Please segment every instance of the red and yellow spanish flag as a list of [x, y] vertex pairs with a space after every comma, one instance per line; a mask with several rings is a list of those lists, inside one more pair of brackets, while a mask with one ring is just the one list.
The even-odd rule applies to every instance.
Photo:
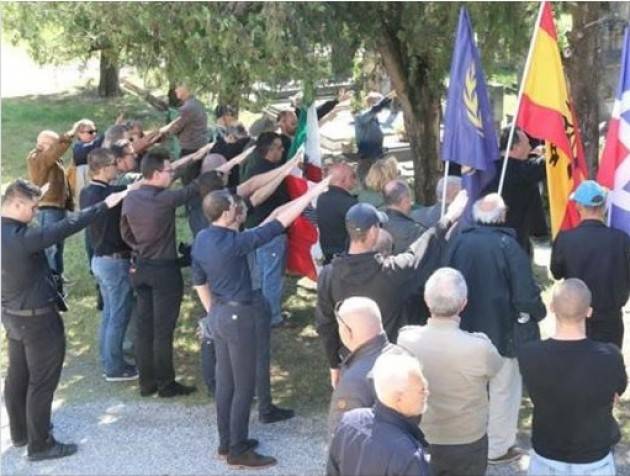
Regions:
[[545, 141], [546, 164], [552, 232], [554, 238], [560, 229], [569, 229], [579, 224], [580, 219], [574, 203], [569, 200], [569, 196], [588, 175], [580, 133], [561, 59], [551, 4], [544, 2], [531, 53], [531, 64], [525, 74], [523, 91], [517, 119], [517, 126], [521, 127], [528, 135]]

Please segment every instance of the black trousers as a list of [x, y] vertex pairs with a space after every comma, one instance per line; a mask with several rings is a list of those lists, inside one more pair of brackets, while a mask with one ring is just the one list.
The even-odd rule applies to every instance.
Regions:
[[13, 316], [3, 311], [2, 320], [8, 336], [8, 356], [9, 362], [5, 386], [5, 400], [12, 440], [16, 442], [28, 440], [28, 454], [45, 450], [53, 444], [50, 432], [51, 410], [54, 392], [58, 386], [65, 354], [65, 340], [63, 323], [58, 313], [53, 311], [48, 314], [33, 317]]
[[256, 359], [257, 355], [256, 322], [258, 308], [254, 305], [231, 305], [216, 303], [211, 308], [210, 317], [214, 340], [217, 363], [216, 370], [216, 391], [215, 395], [217, 414], [217, 424], [219, 435], [219, 445], [222, 450], [229, 450], [230, 454], [237, 455], [246, 450], [246, 441], [248, 437], [250, 411], [256, 385]]
[[611, 312], [603, 312], [594, 310], [592, 317], [586, 320], [586, 328], [588, 337], [596, 341], [616, 344], [621, 350], [623, 345], [624, 327], [621, 308], [620, 310]]
[[136, 310], [137, 324], [135, 347], [137, 365], [139, 373], [139, 383], [141, 390], [151, 390], [157, 385], [158, 389], [164, 389], [174, 382], [175, 376], [173, 361], [173, 340], [175, 327], [179, 314], [183, 291], [183, 282], [180, 269], [174, 260], [172, 263], [157, 263], [146, 261], [140, 261], [131, 268], [131, 282], [137, 294]]
[[480, 439], [472, 443], [456, 445], [430, 445], [430, 451], [431, 457], [430, 464], [433, 476], [482, 476], [486, 474], [488, 453], [488, 439], [486, 434]]

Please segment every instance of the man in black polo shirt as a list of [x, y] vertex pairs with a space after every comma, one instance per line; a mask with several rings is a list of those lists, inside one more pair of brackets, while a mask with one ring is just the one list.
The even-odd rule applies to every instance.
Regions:
[[104, 201], [76, 214], [72, 214], [53, 225], [43, 227], [29, 226], [35, 216], [42, 193], [38, 187], [24, 180], [18, 180], [8, 186], [2, 198], [2, 231], [1, 236], [2, 258], [2, 320], [7, 333], [8, 368], [5, 384], [5, 400], [13, 446], [20, 447], [27, 445], [28, 460], [34, 461], [69, 456], [77, 451], [76, 444], [63, 444], [56, 441], [50, 432], [51, 409], [54, 392], [59, 382], [65, 351], [64, 329], [57, 305], [62, 304], [45, 253], [45, 249], [79, 231], [108, 209], [116, 206], [125, 195], [126, 191], [109, 195]]
[[328, 264], [336, 254], [341, 254], [347, 250], [348, 242], [348, 236], [345, 225], [345, 217], [348, 210], [357, 203], [357, 198], [350, 193], [356, 187], [356, 173], [346, 162], [331, 165], [328, 174], [331, 178], [329, 190], [319, 197], [318, 202], [317, 224], [319, 231], [320, 244], [324, 257], [324, 264]]
[[124, 240], [135, 253], [135, 263], [130, 269], [132, 285], [137, 293], [137, 318], [136, 361], [139, 370], [140, 392], [143, 397], [158, 393], [160, 397], [171, 397], [190, 394], [197, 389], [176, 382], [173, 361], [173, 336], [183, 294], [183, 282], [177, 256], [175, 210], [199, 194], [197, 181], [177, 190], [169, 190], [173, 171], [168, 150], [161, 147], [155, 147], [149, 151], [143, 159], [142, 168], [144, 183], [139, 189], [130, 192], [122, 207], [121, 224], [121, 233]]
[[532, 428], [532, 447], [529, 475], [614, 475], [615, 471], [612, 449], [621, 439], [618, 425], [612, 414], [613, 406], [626, 389], [627, 377], [623, 358], [619, 348], [612, 344], [596, 342], [587, 337], [585, 324], [591, 313], [591, 293], [582, 280], [571, 278], [555, 286], [552, 293], [551, 308], [556, 318], [556, 331], [552, 338], [525, 344], [518, 353], [518, 360], [522, 377], [534, 405]]
[[302, 212], [310, 202], [324, 190], [329, 183], [325, 180], [289, 204], [276, 211], [260, 226], [239, 233], [246, 211], [237, 202], [228, 190], [212, 191], [203, 201], [204, 211], [211, 225], [197, 235], [193, 248], [193, 279], [196, 290], [204, 307], [209, 313], [209, 321], [215, 342], [217, 362], [216, 403], [217, 409], [217, 426], [219, 433], [218, 457], [226, 457], [229, 465], [247, 467], [261, 467], [275, 465], [275, 458], [261, 455], [254, 451], [259, 441], [248, 438], [249, 414], [256, 384], [257, 362], [257, 322], [269, 311], [261, 295], [253, 289], [247, 257], [254, 250], [283, 232]]
[[[271, 309], [271, 326], [281, 325], [283, 320], [282, 313], [282, 300], [287, 248], [287, 235], [283, 232], [264, 245], [256, 249], [252, 263], [252, 273], [256, 288], [260, 288]], [[262, 133], [258, 138], [254, 152], [254, 157], [250, 158], [251, 163], [246, 171], [247, 175], [244, 179], [267, 172], [282, 165], [283, 149], [282, 141], [279, 135], [272, 132]], [[267, 200], [254, 208], [248, 216], [246, 223], [246, 228], [252, 228], [259, 225], [277, 208], [289, 202], [290, 198], [284, 183], [281, 183], [275, 191]]]
[[[133, 291], [129, 280], [130, 258], [131, 250], [123, 240], [120, 231], [121, 206], [117, 206], [95, 220], [89, 227], [89, 233], [94, 255], [91, 264], [91, 268], [99, 284], [104, 303], [99, 338], [99, 349], [106, 380], [111, 381], [133, 380], [139, 378], [136, 367], [126, 363], [123, 357], [123, 342], [131, 314], [133, 303]], [[113, 153], [107, 149], [95, 149], [88, 154], [88, 165], [92, 181], [80, 192], [80, 203], [81, 209], [94, 205], [112, 193], [123, 190], [126, 186], [113, 186], [109, 184], [118, 176], [116, 161]]]
[[622, 231], [606, 226], [605, 222], [606, 206], [606, 190], [594, 181], [589, 180], [581, 183], [571, 198], [576, 204], [582, 220], [579, 226], [571, 230], [561, 231], [557, 236], [553, 244], [550, 269], [556, 279], [567, 278], [578, 278], [584, 281], [593, 294], [593, 315], [586, 323], [587, 335], [593, 340], [613, 343], [621, 349], [623, 341], [624, 329], [622, 310], [630, 294], [630, 237]]

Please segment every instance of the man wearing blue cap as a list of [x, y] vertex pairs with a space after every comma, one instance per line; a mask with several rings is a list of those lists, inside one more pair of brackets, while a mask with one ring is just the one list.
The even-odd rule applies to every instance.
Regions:
[[405, 252], [395, 255], [386, 256], [376, 251], [381, 226], [388, 221], [387, 215], [370, 204], [358, 203], [351, 207], [346, 214], [345, 221], [350, 243], [347, 253], [335, 257], [320, 273], [318, 281], [318, 300], [316, 310], [317, 330], [323, 341], [330, 368], [332, 386], [335, 387], [339, 377], [339, 364], [348, 351], [342, 344], [339, 334], [339, 326], [335, 314], [336, 304], [352, 296], [368, 297], [377, 303], [382, 314], [384, 329], [390, 342], [395, 342], [400, 328], [407, 324], [405, 308], [410, 297], [417, 294], [431, 274], [440, 266], [446, 246], [445, 234], [452, 224], [459, 218], [467, 203], [467, 192], [461, 191], [436, 226], [429, 229], [411, 244]]
[[560, 231], [553, 245], [550, 268], [555, 279], [578, 278], [585, 282], [592, 293], [593, 316], [586, 321], [588, 337], [597, 341], [615, 343], [620, 349], [623, 341], [624, 328], [622, 317], [622, 309], [630, 294], [630, 237], [621, 231], [606, 226], [605, 221], [607, 190], [594, 181], [586, 179], [570, 197], [576, 204], [582, 220], [579, 226], [572, 230]]

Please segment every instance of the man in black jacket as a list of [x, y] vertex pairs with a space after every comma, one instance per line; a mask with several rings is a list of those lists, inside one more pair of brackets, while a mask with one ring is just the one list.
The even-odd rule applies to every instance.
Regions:
[[432, 273], [440, 266], [446, 244], [445, 235], [449, 226], [460, 216], [467, 202], [467, 194], [463, 190], [450, 206], [445, 216], [436, 227], [430, 229], [412, 244], [406, 252], [386, 257], [373, 251], [378, 239], [380, 226], [387, 220], [387, 216], [369, 204], [361, 203], [353, 206], [346, 215], [346, 226], [350, 239], [349, 253], [337, 257], [328, 265], [323, 268], [318, 281], [318, 299], [316, 311], [317, 330], [323, 340], [330, 369], [332, 386], [335, 387], [339, 377], [339, 365], [343, 354], [347, 354], [339, 338], [339, 328], [334, 312], [335, 305], [346, 298], [358, 295], [368, 297], [377, 303], [382, 313], [384, 329], [391, 343], [396, 341], [398, 330], [406, 324], [404, 309], [409, 297], [418, 292]]
[[24, 180], [18, 180], [7, 187], [2, 199], [2, 319], [8, 338], [8, 357], [9, 361], [5, 386], [5, 399], [12, 442], [15, 447], [27, 446], [28, 459], [34, 461], [69, 456], [77, 451], [76, 444], [63, 444], [56, 441], [50, 432], [51, 409], [54, 391], [58, 385], [65, 353], [64, 329], [58, 308], [63, 302], [57, 291], [51, 270], [46, 259], [45, 249], [79, 231], [108, 209], [117, 205], [125, 195], [126, 191], [111, 194], [104, 201], [46, 227], [29, 227], [37, 211], [38, 202], [42, 195], [40, 188]]
[[[543, 158], [533, 159], [529, 158], [532, 148], [528, 137], [522, 130], [516, 129], [511, 149], [509, 155], [502, 195], [507, 206], [505, 225], [515, 229], [518, 242], [528, 254], [532, 256], [532, 248], [530, 240], [530, 236], [537, 218], [542, 212], [542, 201], [538, 184], [545, 179], [545, 163]], [[496, 162], [497, 172], [495, 180], [487, 188], [486, 193], [497, 192], [502, 168], [504, 161], [500, 160]], [[509, 130], [504, 130], [501, 139], [501, 150], [505, 150], [508, 140]]]
[[584, 281], [593, 294], [593, 316], [586, 321], [587, 336], [594, 340], [616, 344], [621, 350], [624, 331], [622, 309], [630, 294], [630, 237], [623, 232], [606, 226], [604, 222], [606, 203], [606, 190], [596, 182], [591, 180], [582, 182], [571, 198], [576, 202], [582, 221], [576, 229], [559, 232], [553, 245], [550, 268], [556, 279], [578, 278]]
[[515, 447], [517, 426], [522, 390], [521, 378], [515, 357], [514, 338], [515, 327], [518, 321], [532, 320], [539, 321], [547, 314], [540, 296], [540, 291], [534, 280], [528, 256], [518, 244], [514, 231], [504, 225], [506, 206], [499, 194], [490, 194], [476, 202], [473, 207], [473, 218], [477, 225], [463, 229], [450, 245], [447, 259], [448, 265], [460, 271], [464, 276], [469, 288], [468, 303], [461, 315], [461, 328], [468, 332], [484, 332], [496, 347], [504, 362], [498, 374], [490, 380], [489, 391], [490, 406], [488, 432], [489, 447], [488, 456], [490, 464], [508, 463], [521, 457], [522, 452]]
[[318, 200], [318, 217], [317, 221], [320, 237], [320, 243], [324, 257], [324, 264], [328, 264], [336, 254], [341, 254], [347, 250], [348, 236], [345, 226], [345, 217], [348, 210], [357, 203], [357, 198], [350, 193], [356, 185], [356, 173], [351, 166], [343, 162], [331, 166], [327, 173], [331, 178], [329, 190], [321, 195]]

